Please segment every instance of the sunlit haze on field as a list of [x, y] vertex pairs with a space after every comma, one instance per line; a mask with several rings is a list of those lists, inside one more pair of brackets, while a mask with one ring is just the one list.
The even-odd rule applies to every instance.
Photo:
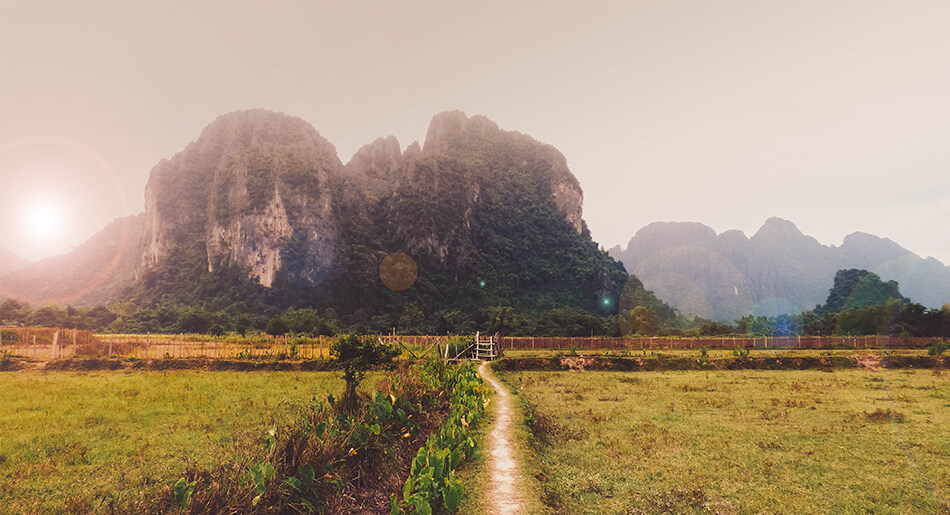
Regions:
[[595, 240], [607, 247], [625, 243], [640, 227], [655, 221], [699, 221], [721, 231], [737, 228], [751, 235], [769, 216], [782, 216], [825, 244], [839, 244], [847, 233], [862, 231], [886, 237], [919, 254], [950, 263], [950, 151], [950, 30], [950, 3], [903, 1], [855, 2], [386, 2], [0, 2], [0, 246], [30, 260], [65, 252], [120, 216], [141, 212], [148, 172], [160, 160], [178, 153], [220, 114], [260, 106], [304, 118], [335, 145], [342, 161], [377, 137], [394, 134], [403, 146], [422, 139], [432, 114], [453, 109], [487, 116], [506, 129], [521, 131], [560, 149], [584, 190], [584, 214]]

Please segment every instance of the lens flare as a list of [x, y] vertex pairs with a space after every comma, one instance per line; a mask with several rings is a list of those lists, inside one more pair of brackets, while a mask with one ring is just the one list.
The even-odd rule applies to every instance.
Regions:
[[30, 238], [42, 241], [48, 241], [61, 235], [64, 226], [65, 218], [63, 210], [58, 203], [50, 199], [32, 199], [24, 208], [22, 214], [22, 226]]
[[414, 260], [408, 255], [402, 252], [398, 252], [387, 255], [381, 262], [379, 269], [380, 279], [386, 287], [394, 291], [402, 291], [407, 289], [413, 285], [417, 278], [418, 274], [418, 267]]
[[[85, 281], [73, 291], [65, 295], [54, 298], [41, 298], [31, 291], [5, 291], [0, 288], [0, 296], [19, 299], [32, 303], [47, 303], [68, 304], [82, 297], [98, 288], [115, 272], [124, 255], [130, 249], [130, 223], [128, 217], [122, 219], [120, 239], [115, 252], [106, 266], [100, 271], [89, 274]], [[21, 148], [37, 145], [50, 144], [66, 148], [85, 156], [96, 163], [99, 171], [109, 178], [115, 190], [115, 201], [119, 204], [121, 213], [129, 213], [128, 200], [117, 175], [107, 161], [94, 150], [73, 140], [56, 136], [38, 136], [15, 140], [0, 147], [0, 156]], [[33, 221], [39, 227], [51, 228], [54, 224], [55, 217], [52, 210], [46, 210]], [[65, 220], [64, 214], [61, 220]]]

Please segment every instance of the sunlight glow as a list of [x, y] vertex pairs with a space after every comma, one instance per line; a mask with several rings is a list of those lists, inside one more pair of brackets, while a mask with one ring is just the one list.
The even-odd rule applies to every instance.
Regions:
[[64, 228], [65, 214], [59, 204], [49, 199], [34, 199], [23, 209], [23, 229], [33, 240], [48, 241], [60, 236]]

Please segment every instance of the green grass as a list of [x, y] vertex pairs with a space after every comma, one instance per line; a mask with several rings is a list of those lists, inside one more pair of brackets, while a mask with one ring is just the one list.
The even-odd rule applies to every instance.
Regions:
[[[344, 385], [338, 374], [326, 372], [293, 373], [261, 372], [248, 373], [183, 371], [179, 372], [107, 372], [85, 373], [53, 372], [0, 373], [0, 496], [4, 512], [59, 512], [91, 501], [91, 508], [105, 509], [111, 501], [151, 494], [178, 479], [188, 465], [208, 467], [259, 448], [267, 428], [287, 422], [298, 407], [332, 393], [338, 396]], [[372, 375], [364, 383], [365, 388], [375, 384]]]
[[897, 370], [878, 371], [851, 370], [835, 372], [801, 371], [621, 373], [611, 372], [526, 372], [498, 374], [531, 405], [546, 502], [561, 513], [635, 513], [716, 511], [726, 513], [784, 512], [789, 513], [930, 513], [950, 510], [950, 374], [931, 371]]

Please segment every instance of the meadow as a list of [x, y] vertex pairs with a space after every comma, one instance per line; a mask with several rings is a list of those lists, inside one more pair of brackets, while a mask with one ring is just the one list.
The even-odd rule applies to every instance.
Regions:
[[526, 422], [533, 432], [544, 502], [554, 511], [565, 513], [655, 513], [659, 512], [784, 513], [894, 513], [947, 512], [950, 496], [950, 374], [936, 370], [845, 370], [832, 372], [804, 371], [572, 372], [497, 372], [522, 402]]
[[[100, 372], [85, 373], [65, 372], [20, 372], [0, 374], [0, 496], [4, 512], [49, 512], [100, 509], [132, 499], [149, 496], [175, 482], [189, 466], [207, 468], [247, 454], [247, 447], [259, 448], [269, 428], [286, 423], [314, 398], [321, 400], [329, 394], [339, 395], [344, 385], [339, 373], [321, 372]], [[363, 384], [368, 388], [376, 382], [373, 375]]]

